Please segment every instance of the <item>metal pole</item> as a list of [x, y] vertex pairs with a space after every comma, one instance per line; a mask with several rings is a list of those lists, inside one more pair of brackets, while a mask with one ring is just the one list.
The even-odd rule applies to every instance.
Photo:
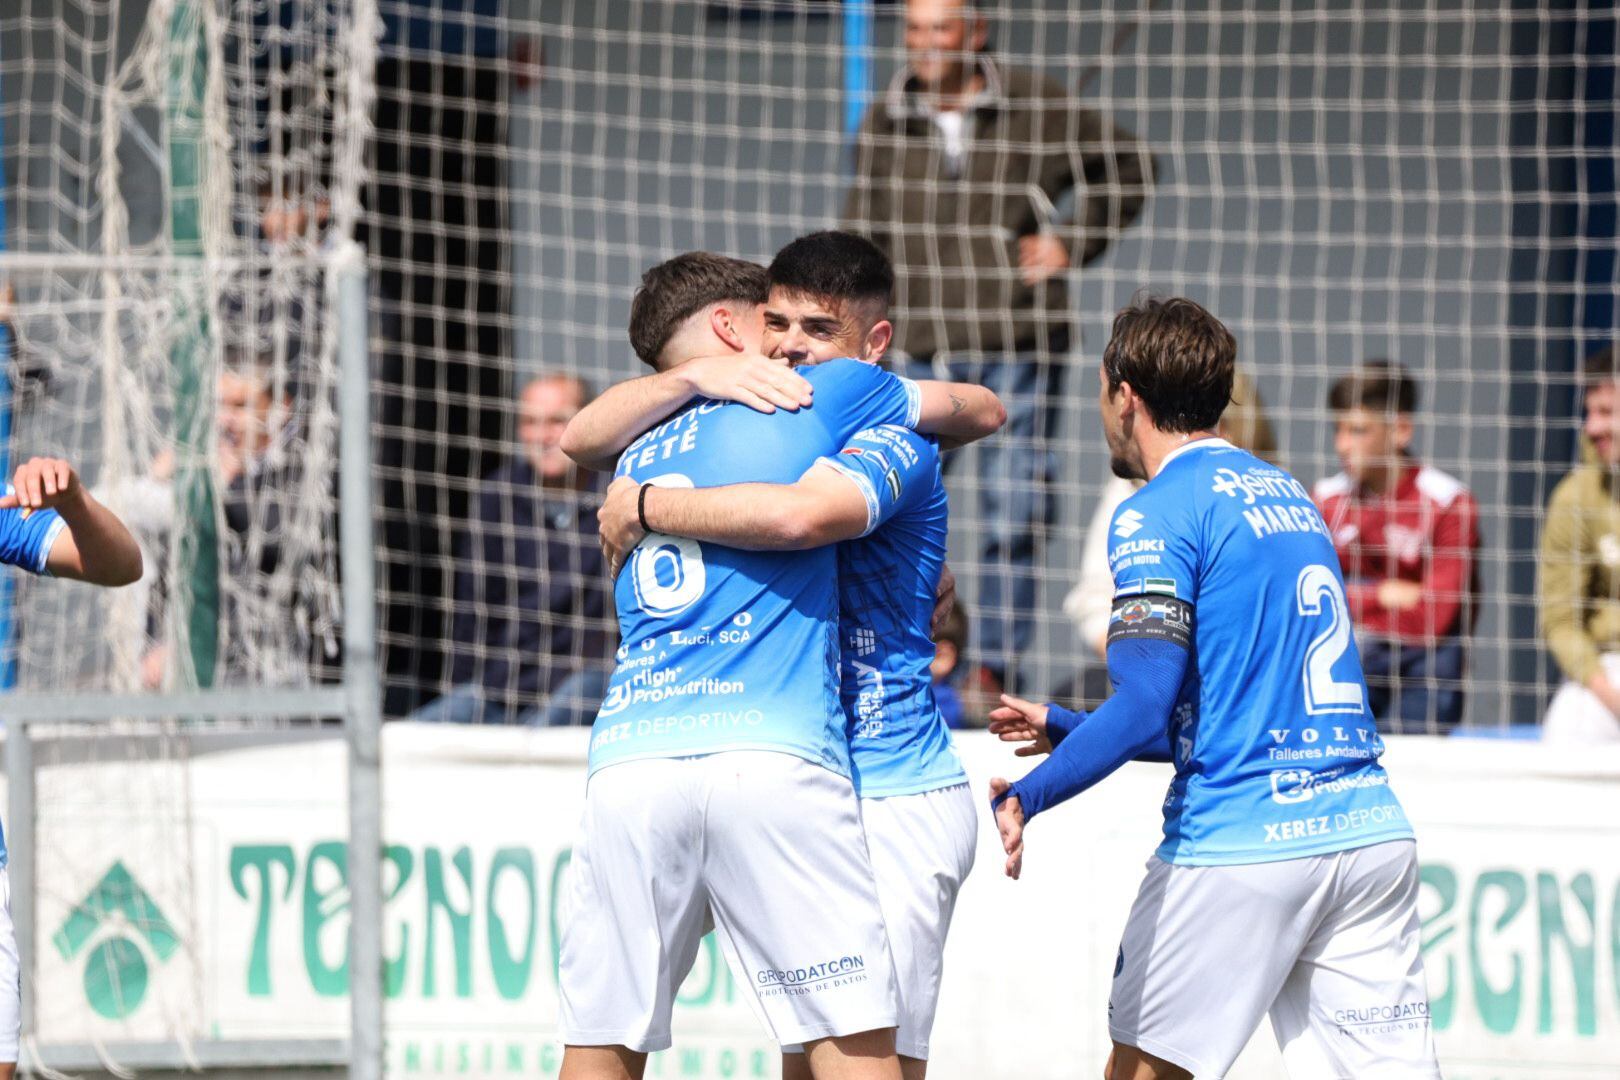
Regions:
[[5, 723], [5, 762], [8, 784], [6, 830], [11, 914], [20, 964], [21, 1000], [21, 1034], [25, 1042], [35, 1031], [34, 989], [35, 957], [35, 900], [34, 855], [36, 848], [35, 769], [31, 731], [27, 723], [19, 718], [7, 717]]
[[844, 86], [844, 123], [846, 132], [852, 136], [858, 131], [863, 120], [871, 93], [872, 75], [872, 60], [875, 14], [872, 0], [846, 0], [843, 6]]
[[382, 857], [380, 755], [380, 695], [376, 649], [372, 511], [368, 286], [363, 251], [351, 241], [333, 260], [339, 315], [340, 507], [341, 556], [344, 615], [344, 681], [349, 699], [345, 721], [348, 746], [349, 824], [348, 872], [351, 916], [349, 970], [351, 1004], [350, 1080], [382, 1080], [383, 1064]]

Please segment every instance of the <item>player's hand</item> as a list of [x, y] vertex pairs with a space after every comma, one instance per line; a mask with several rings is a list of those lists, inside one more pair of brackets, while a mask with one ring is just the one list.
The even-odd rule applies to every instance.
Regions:
[[1424, 596], [1423, 587], [1417, 583], [1403, 580], [1391, 579], [1380, 582], [1377, 591], [1378, 603], [1387, 610], [1396, 611], [1406, 611], [1416, 608], [1422, 603]]
[[1062, 240], [1054, 234], [1037, 233], [1018, 238], [1019, 262], [1023, 283], [1032, 286], [1069, 269], [1070, 261], [1068, 249]]
[[602, 507], [598, 510], [599, 531], [604, 556], [608, 564], [611, 576], [615, 578], [628, 556], [645, 535], [641, 527], [638, 504], [641, 485], [629, 477], [619, 477], [608, 487]]
[[930, 628], [931, 636], [937, 636], [941, 627], [955, 608], [956, 600], [956, 579], [948, 564], [942, 564], [940, 576], [936, 588], [936, 598]]
[[84, 492], [77, 473], [69, 463], [61, 459], [37, 457], [31, 459], [16, 470], [12, 480], [13, 492], [0, 497], [0, 509], [40, 510], [74, 504], [83, 499]]
[[[1023, 832], [1025, 817], [1018, 796], [1011, 796], [1001, 803], [995, 811], [996, 822], [1007, 858], [1005, 870], [1008, 877], [1016, 880], [1020, 877], [1023, 853]], [[999, 797], [1012, 786], [1005, 778], [995, 777], [990, 782], [990, 793], [993, 800]]]
[[750, 354], [696, 357], [676, 368], [695, 394], [715, 400], [740, 402], [762, 413], [774, 413], [778, 407], [792, 412], [812, 404], [812, 385], [792, 369], [785, 358], [775, 359], [754, 353]]
[[1050, 754], [1053, 748], [1046, 729], [1049, 708], [1043, 704], [1038, 704], [1004, 693], [1000, 699], [1003, 704], [989, 714], [989, 732], [1005, 742], [1019, 742], [1027, 744], [1016, 749], [1015, 756], [1024, 757]]

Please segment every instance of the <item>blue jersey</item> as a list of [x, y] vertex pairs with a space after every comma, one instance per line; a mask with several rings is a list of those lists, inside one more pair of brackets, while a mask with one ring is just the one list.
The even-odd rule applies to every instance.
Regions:
[[838, 559], [842, 653], [841, 697], [847, 720], [854, 781], [861, 797], [914, 795], [967, 781], [934, 695], [929, 667], [935, 653], [930, 630], [937, 584], [946, 556], [948, 505], [936, 443], [903, 427], [887, 426], [860, 432], [835, 456], [823, 460], [855, 482], [868, 502], [868, 528], [863, 538], [839, 544]]
[[1158, 855], [1173, 864], [1208, 865], [1273, 861], [1354, 848], [1413, 835], [1379, 760], [1383, 747], [1370, 712], [1339, 565], [1329, 533], [1305, 487], [1285, 472], [1219, 439], [1192, 443], [1168, 457], [1157, 476], [1118, 508], [1111, 522], [1109, 559], [1116, 587], [1111, 634], [1144, 625], [1188, 644], [1193, 656], [1171, 720], [1170, 743], [1176, 770], [1164, 807], [1165, 837]]
[[[55, 510], [41, 510], [27, 511], [13, 508], [0, 510], [0, 563], [17, 567], [35, 574], [47, 574], [47, 563], [52, 544], [67, 524]], [[14, 491], [8, 483], [4, 491], [9, 495]]]
[[[618, 664], [592, 730], [589, 770], [639, 758], [699, 755], [734, 749], [765, 749], [792, 753], [847, 776], [850, 766], [838, 685], [836, 547], [786, 552], [746, 551], [653, 533], [635, 549], [614, 586], [621, 636]], [[740, 404], [705, 401], [694, 404], [633, 442], [620, 459], [617, 474], [664, 485], [707, 487], [747, 482], [792, 483], [821, 457], [838, 452], [859, 430], [883, 423], [916, 425], [921, 402], [915, 384], [856, 360], [837, 360], [800, 370], [815, 388], [812, 408], [763, 414]]]
[[[52, 545], [66, 524], [55, 510], [24, 511], [19, 509], [2, 509], [0, 513], [0, 563], [17, 567], [36, 574], [47, 574], [47, 562]], [[3, 833], [0, 831], [0, 869], [4, 869], [9, 861]], [[13, 489], [7, 484], [5, 491], [9, 495]]]

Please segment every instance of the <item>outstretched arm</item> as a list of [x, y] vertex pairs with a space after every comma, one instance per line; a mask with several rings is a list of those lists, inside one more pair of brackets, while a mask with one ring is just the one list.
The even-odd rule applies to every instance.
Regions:
[[581, 467], [610, 472], [623, 450], [643, 432], [671, 416], [696, 398], [736, 401], [768, 414], [779, 407], [792, 411], [811, 405], [812, 387], [783, 360], [775, 360], [756, 354], [696, 358], [662, 372], [622, 382], [608, 389], [573, 417], [563, 435], [561, 447]]
[[83, 487], [75, 470], [65, 460], [35, 457], [19, 468], [14, 476], [12, 492], [0, 498], [0, 509], [19, 509], [27, 511], [55, 510], [66, 526], [53, 538], [44, 567], [55, 576], [106, 586], [124, 586], [139, 579], [142, 572], [142, 558], [138, 544], [118, 516], [99, 502]]
[[[1030, 818], [1086, 790], [1137, 756], [1164, 748], [1170, 739], [1170, 721], [1190, 660], [1193, 606], [1176, 598], [1154, 599], [1156, 607], [1146, 619], [1139, 617], [1143, 599], [1132, 597], [1116, 603], [1108, 650], [1109, 672], [1116, 691], [1102, 706], [1079, 722], [1055, 745], [1049, 758], [1014, 784], [997, 777], [991, 783], [992, 806], [1007, 857], [1006, 873], [1015, 880], [1021, 873], [1024, 828]], [[1123, 617], [1131, 608], [1137, 623], [1126, 623]], [[1051, 739], [1049, 712], [1044, 718]]]

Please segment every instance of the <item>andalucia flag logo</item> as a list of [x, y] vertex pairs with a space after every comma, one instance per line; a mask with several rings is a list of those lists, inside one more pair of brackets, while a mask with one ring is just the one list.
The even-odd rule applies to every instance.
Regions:
[[172, 925], [121, 862], [115, 862], [70, 914], [51, 939], [54, 946], [65, 961], [84, 953], [83, 983], [88, 1003], [95, 1012], [108, 1019], [121, 1019], [132, 1014], [143, 1002], [149, 986], [148, 950], [161, 963], [167, 962], [179, 948], [179, 939]]

